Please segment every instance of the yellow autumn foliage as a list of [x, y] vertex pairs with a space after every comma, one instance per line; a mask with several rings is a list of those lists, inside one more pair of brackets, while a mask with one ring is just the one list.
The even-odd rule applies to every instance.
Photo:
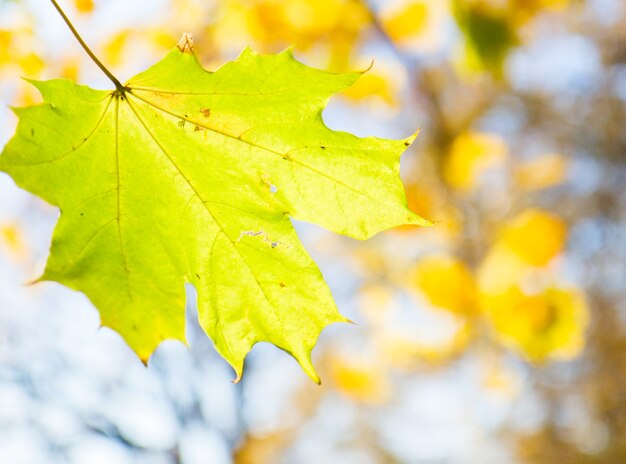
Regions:
[[505, 142], [498, 136], [491, 134], [476, 132], [467, 132], [458, 136], [453, 142], [445, 162], [443, 170], [444, 179], [451, 187], [461, 190], [470, 190], [477, 186], [481, 175], [488, 169], [500, 164], [508, 157], [508, 148]]
[[123, 62], [123, 52], [132, 35], [132, 31], [128, 29], [122, 29], [108, 39], [103, 48], [103, 56], [106, 62], [111, 66], [117, 66]]
[[553, 283], [552, 269], [545, 266], [562, 251], [567, 232], [566, 224], [555, 215], [536, 209], [527, 209], [516, 216], [504, 226], [504, 230], [485, 257], [478, 270], [477, 277], [480, 292], [479, 297], [481, 311], [491, 323], [499, 340], [532, 360], [538, 361], [548, 358], [568, 358], [577, 355], [584, 346], [584, 332], [588, 322], [588, 311], [583, 295], [577, 290], [560, 288]]
[[356, 83], [341, 93], [341, 95], [349, 99], [358, 101], [376, 96], [380, 98], [384, 103], [391, 107], [395, 107], [397, 104], [396, 91], [390, 78], [379, 73], [368, 72], [358, 79]]
[[23, 22], [9, 28], [4, 29], [0, 29], [0, 67], [5, 66], [18, 66], [22, 75], [32, 78], [38, 78], [45, 65], [37, 50], [33, 38], [33, 25], [30, 18], [25, 18]]
[[74, 0], [74, 3], [75, 7], [79, 12], [84, 13], [90, 13], [94, 10], [95, 4], [94, 5], [94, 0]]
[[541, 361], [547, 358], [566, 359], [576, 356], [584, 346], [584, 332], [588, 323], [588, 310], [583, 296], [576, 290], [550, 287], [537, 294], [527, 294], [518, 287], [511, 287], [508, 291], [497, 294], [483, 294], [482, 301], [484, 311], [491, 322], [499, 339], [504, 343], [534, 361]]
[[525, 262], [534, 266], [545, 266], [562, 251], [567, 233], [567, 227], [563, 220], [554, 215], [538, 209], [528, 209], [519, 214], [505, 226], [501, 240], [509, 249]]
[[416, 1], [404, 5], [402, 8], [389, 11], [383, 14], [381, 21], [384, 28], [387, 33], [392, 40], [400, 42], [418, 35], [422, 33], [428, 23], [429, 9], [427, 1]]
[[17, 62], [24, 74], [31, 77], [35, 77], [40, 75], [45, 66], [45, 64], [41, 57], [37, 54], [33, 52], [30, 52], [23, 55], [17, 56]]
[[220, 16], [224, 20], [217, 24], [214, 32], [216, 43], [221, 44], [232, 40], [235, 35], [243, 41], [248, 41], [261, 50], [274, 52], [293, 45], [298, 50], [308, 50], [321, 47], [326, 55], [327, 66], [336, 70], [349, 69], [355, 43], [359, 41], [361, 33], [371, 24], [371, 15], [362, 3], [351, 0], [225, 0], [221, 5]]
[[5, 29], [0, 29], [0, 66], [10, 62], [11, 55], [10, 52], [10, 48], [12, 40], [12, 31]]
[[473, 275], [463, 262], [451, 256], [445, 255], [436, 255], [420, 260], [413, 271], [413, 278], [415, 284], [434, 306], [459, 314], [473, 314], [476, 309], [476, 287]]
[[477, 271], [477, 280], [480, 291], [493, 294], [498, 294], [506, 291], [510, 288], [519, 285], [529, 274], [532, 270], [528, 263], [523, 260], [507, 246], [498, 241], [489, 251], [481, 263]]
[[60, 75], [65, 78], [70, 79], [74, 81], [78, 81], [80, 74], [80, 61], [76, 56], [71, 56], [66, 58], [62, 61], [60, 71]]
[[390, 399], [391, 393], [391, 385], [387, 377], [386, 369], [380, 361], [368, 359], [368, 360], [344, 356], [337, 356], [332, 359], [330, 366], [332, 382], [337, 390], [356, 401], [369, 404], [376, 405], [383, 404]]

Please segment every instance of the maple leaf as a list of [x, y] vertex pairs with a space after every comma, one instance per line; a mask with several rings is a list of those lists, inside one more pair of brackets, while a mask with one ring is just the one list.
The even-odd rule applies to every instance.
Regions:
[[203, 70], [190, 48], [184, 44], [113, 92], [96, 90], [61, 79], [34, 83], [45, 100], [41, 105], [14, 110], [20, 118], [17, 131], [0, 156], [0, 169], [10, 174], [17, 184], [62, 209], [53, 237], [50, 254], [42, 280], [56, 281], [85, 293], [100, 311], [102, 324], [118, 331], [144, 362], [164, 339], [185, 340], [185, 282], [195, 285], [200, 324], [240, 379], [245, 356], [256, 342], [268, 341], [292, 354], [310, 377], [319, 382], [309, 356], [323, 327], [345, 319], [339, 313], [318, 268], [301, 245], [289, 218], [309, 221], [350, 237], [365, 239], [382, 230], [402, 224], [428, 224], [408, 209], [399, 175], [399, 157], [414, 137], [402, 141], [358, 137], [326, 128], [321, 113], [331, 95], [352, 85], [360, 73], [334, 74], [310, 68], [295, 60], [290, 50], [277, 55], [259, 55], [249, 49], [214, 73]]

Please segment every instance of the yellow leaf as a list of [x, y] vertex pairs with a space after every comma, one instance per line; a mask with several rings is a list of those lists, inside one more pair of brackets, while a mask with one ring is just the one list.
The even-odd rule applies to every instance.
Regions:
[[506, 226], [502, 237], [503, 243], [523, 261], [534, 266], [545, 266], [557, 255], [561, 252], [566, 238], [567, 230], [566, 224], [558, 217], [541, 210], [529, 209], [518, 215]]
[[520, 165], [516, 170], [515, 177], [518, 185], [523, 189], [529, 191], [540, 190], [561, 184], [565, 179], [567, 167], [567, 161], [564, 156], [556, 154], [548, 154], [526, 162]]
[[379, 362], [375, 360], [367, 360], [343, 357], [337, 357], [332, 360], [331, 367], [331, 371], [332, 379], [337, 389], [349, 397], [360, 402], [372, 404], [383, 404], [390, 398], [391, 390], [391, 386], [386, 376], [384, 366]]
[[91, 13], [94, 9], [95, 5], [93, 0], [74, 0], [74, 3], [77, 10], [82, 13]]
[[67, 57], [62, 63], [61, 72], [61, 76], [65, 78], [70, 79], [74, 81], [79, 81], [80, 65], [80, 60], [75, 57]]
[[118, 32], [114, 35], [111, 38], [105, 45], [103, 51], [104, 58], [108, 65], [113, 66], [119, 65], [122, 61], [122, 55], [127, 44], [132, 34], [132, 31], [125, 29]]
[[226, 0], [221, 4], [220, 19], [216, 24], [214, 42], [220, 46], [243, 40], [261, 51], [276, 52], [290, 46], [294, 46], [296, 50], [310, 51], [319, 63], [325, 61], [324, 65], [336, 71], [346, 70], [351, 67], [350, 59], [363, 31], [371, 24], [371, 17], [361, 2], [349, 0]]
[[405, 5], [400, 10], [391, 11], [383, 16], [381, 19], [384, 29], [392, 40], [400, 42], [407, 39], [421, 34], [427, 26], [429, 17], [429, 8], [425, 1], [416, 1]]
[[478, 270], [478, 284], [482, 292], [493, 294], [501, 293], [506, 291], [510, 288], [518, 285], [527, 277], [531, 270], [527, 262], [524, 261], [515, 253], [511, 249], [500, 242], [496, 243], [483, 260]]
[[588, 322], [588, 310], [583, 296], [578, 291], [567, 289], [549, 288], [541, 293], [527, 296], [518, 286], [500, 294], [483, 295], [484, 308], [498, 335], [504, 343], [521, 352], [532, 360], [539, 361], [549, 358], [567, 359], [578, 355], [584, 346], [584, 332]]
[[388, 105], [394, 108], [397, 104], [396, 95], [396, 88], [387, 76], [370, 72], [365, 74], [352, 86], [343, 92], [342, 95], [352, 100], [361, 100], [367, 98], [378, 97]]
[[151, 30], [147, 32], [147, 36], [149, 40], [157, 49], [162, 50], [167, 50], [171, 48], [172, 44], [177, 42], [179, 38], [175, 35], [170, 34], [166, 31], [160, 29], [158, 30]]
[[[421, 235], [427, 235], [437, 242], [447, 243], [456, 239], [463, 230], [462, 216], [456, 205], [450, 201], [443, 186], [438, 182], [429, 182], [426, 177], [405, 183], [405, 188], [409, 209], [423, 217], [428, 218], [438, 226], [428, 229], [422, 229], [418, 230], [414, 227], [408, 226], [402, 226], [392, 229], [393, 232], [419, 233]], [[432, 180], [433, 174], [428, 177]]]
[[0, 66], [11, 62], [11, 56], [9, 51], [12, 40], [13, 32], [9, 30], [0, 29]]
[[414, 279], [415, 283], [433, 305], [458, 314], [470, 314], [476, 311], [476, 288], [474, 278], [468, 268], [462, 261], [450, 256], [441, 255], [428, 257], [420, 261], [414, 270]]
[[30, 77], [34, 77], [39, 75], [43, 69], [45, 65], [44, 61], [35, 53], [31, 52], [17, 57], [17, 61], [19, 65], [26, 75]]
[[444, 179], [450, 186], [460, 190], [470, 190], [476, 186], [481, 175], [488, 169], [496, 166], [504, 161], [508, 155], [508, 149], [505, 143], [500, 137], [490, 134], [475, 132], [468, 132], [460, 135], [453, 141], [450, 151], [444, 165], [443, 172]]

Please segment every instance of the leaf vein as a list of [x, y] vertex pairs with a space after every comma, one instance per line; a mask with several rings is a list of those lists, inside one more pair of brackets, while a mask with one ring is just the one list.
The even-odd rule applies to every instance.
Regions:
[[[289, 154], [302, 148], [302, 147], [292, 149], [285, 153], [280, 152], [254, 143], [234, 135], [229, 134], [193, 120], [188, 117], [182, 116], [166, 109], [136, 94], [130, 93], [131, 95], [158, 110], [162, 112], [191, 123], [217, 134], [235, 140], [239, 141], [251, 146], [283, 158], [287, 157]], [[375, 198], [351, 186], [336, 178], [292, 157], [288, 157], [288, 161], [292, 162], [312, 171], [317, 174], [341, 185], [348, 190], [365, 197], [373, 201], [377, 201]]]
[[220, 230], [228, 240], [247, 267], [264, 297], [269, 305], [277, 320], [283, 330], [283, 333], [288, 334], [289, 332], [285, 331], [284, 323], [277, 309], [262, 285], [253, 269], [250, 265], [245, 256], [239, 249], [236, 244], [226, 232], [220, 221], [218, 220], [191, 181], [182, 171], [149, 128], [145, 122], [127, 98], [127, 103], [144, 129], [166, 157], [198, 197], [213, 220]]

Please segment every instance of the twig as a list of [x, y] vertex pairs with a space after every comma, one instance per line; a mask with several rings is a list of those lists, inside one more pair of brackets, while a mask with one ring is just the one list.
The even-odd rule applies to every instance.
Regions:
[[53, 5], [59, 13], [79, 43], [88, 55], [94, 62], [113, 83], [117, 89], [118, 93], [122, 94], [127, 90], [120, 82], [104, 65], [95, 55], [87, 45], [74, 27], [72, 23], [58, 4], [56, 0], [51, 0]]

